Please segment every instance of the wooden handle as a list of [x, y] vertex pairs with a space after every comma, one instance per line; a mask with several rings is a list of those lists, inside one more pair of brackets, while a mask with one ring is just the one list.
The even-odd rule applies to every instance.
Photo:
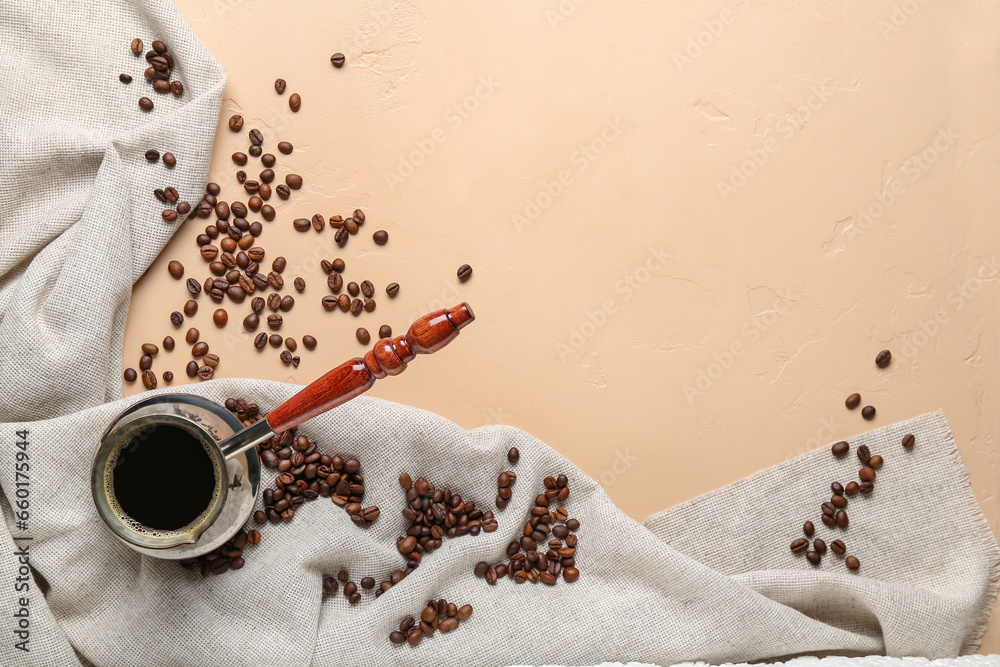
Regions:
[[288, 430], [367, 391], [377, 379], [400, 374], [417, 354], [430, 354], [442, 348], [458, 336], [459, 330], [473, 321], [476, 317], [467, 302], [448, 309], [437, 311], [424, 316], [414, 322], [405, 335], [389, 339], [380, 339], [364, 357], [355, 357], [325, 374], [269, 413], [266, 419], [274, 433]]

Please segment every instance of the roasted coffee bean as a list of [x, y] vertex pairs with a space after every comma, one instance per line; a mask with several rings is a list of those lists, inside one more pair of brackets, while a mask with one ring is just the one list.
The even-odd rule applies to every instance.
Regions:
[[392, 328], [388, 325], [381, 325], [378, 334], [380, 339], [391, 338], [392, 334]]
[[203, 364], [208, 366], [215, 367], [220, 363], [220, 359], [217, 354], [212, 353], [208, 353], [203, 358]]
[[166, 198], [168, 202], [172, 203], [176, 203], [179, 198], [179, 194], [177, 190], [172, 187], [166, 187], [163, 191]]
[[191, 210], [191, 205], [185, 201], [177, 203], [176, 210], [179, 215], [184, 215], [188, 214]]
[[186, 367], [186, 373], [188, 377], [193, 377], [197, 376], [199, 365], [194, 361], [189, 361]]
[[[259, 175], [260, 181], [264, 184], [268, 184], [274, 180], [275, 174], [273, 170], [268, 168], [261, 171]], [[267, 157], [266, 155], [263, 157]]]
[[268, 334], [261, 332], [255, 337], [254, 342], [254, 347], [259, 350], [262, 350], [266, 345], [268, 341]]
[[157, 79], [152, 82], [154, 91], [161, 94], [170, 92], [170, 85], [169, 81], [161, 79]]
[[141, 375], [143, 384], [147, 390], [151, 390], [156, 388], [157, 384], [157, 380], [155, 374], [149, 369], [143, 370]]
[[173, 338], [169, 335], [164, 338], [162, 342], [163, 348], [167, 351], [172, 351], [175, 346], [175, 342]]
[[168, 263], [168, 272], [171, 277], [178, 279], [182, 277], [184, 273], [184, 267], [182, 263], [175, 260], [173, 260]]
[[822, 561], [822, 557], [817, 551], [810, 550], [806, 552], [806, 557], [809, 563], [817, 567]]
[[373, 239], [376, 244], [381, 246], [386, 244], [388, 240], [388, 233], [383, 230], [377, 230], [373, 235]]
[[845, 401], [845, 406], [850, 410], [856, 409], [860, 405], [861, 397], [859, 393], [854, 393], [849, 395]]
[[144, 48], [142, 40], [138, 38], [132, 40], [130, 48], [134, 55], [138, 56], [142, 54]]
[[273, 330], [276, 330], [280, 328], [282, 324], [282, 316], [279, 314], [272, 314], [267, 316], [267, 326]]
[[294, 287], [299, 293], [303, 292], [306, 286], [304, 279], [300, 277], [296, 277], [293, 282]]
[[260, 187], [260, 183], [255, 180], [246, 180], [243, 184], [245, 190], [249, 193], [257, 192]]
[[824, 540], [818, 538], [813, 541], [813, 548], [817, 553], [821, 555], [825, 554], [827, 550], [827, 546]]
[[154, 189], [153, 193], [156, 198], [163, 203], [167, 203], [167, 198], [165, 193], [163, 189]]
[[344, 54], [338, 52], [331, 56], [331, 62], [335, 68], [340, 68], [345, 64], [345, 58]]
[[852, 496], [858, 493], [859, 489], [858, 483], [852, 481], [847, 484], [844, 490], [844, 494], [847, 496]]
[[196, 295], [201, 292], [201, 286], [199, 282], [193, 278], [189, 278], [186, 283], [187, 288], [190, 293]]
[[280, 290], [283, 287], [284, 283], [282, 276], [278, 273], [273, 271], [268, 274], [267, 279], [272, 288], [276, 290]]
[[824, 515], [833, 516], [836, 512], [836, 506], [829, 502], [825, 502], [821, 505], [821, 509]]
[[298, 112], [301, 107], [301, 98], [298, 93], [293, 93], [289, 98], [288, 103], [290, 108], [292, 112]]
[[[285, 184], [279, 184], [273, 189], [279, 198], [283, 200], [287, 200], [290, 195], [290, 188]], [[266, 206], [262, 208], [262, 216], [263, 214], [263, 208], [271, 209], [273, 217], [273, 210], [270, 206]]]
[[285, 154], [289, 154], [293, 152], [293, 145], [286, 141], [282, 141], [277, 143], [277, 148], [281, 153]]
[[848, 503], [847, 499], [841, 495], [833, 495], [830, 502], [835, 506], [839, 508], [846, 507]]
[[229, 120], [229, 128], [233, 131], [239, 131], [243, 127], [244, 121], [243, 117], [238, 114], [234, 114]]
[[839, 441], [832, 446], [831, 449], [832, 452], [835, 456], [840, 457], [848, 453], [850, 449], [849, 444], [845, 441]]
[[175, 210], [171, 209], [164, 209], [161, 214], [162, 218], [166, 221], [171, 222], [176, 220], [178, 216]]
[[346, 229], [340, 227], [333, 238], [339, 247], [343, 247], [346, 245], [349, 235]]
[[906, 434], [902, 439], [902, 445], [904, 448], [909, 449], [913, 447], [915, 443], [915, 436], [912, 434]]
[[194, 344], [191, 351], [191, 356], [197, 358], [202, 357], [209, 352], [209, 347], [207, 343], [203, 341], [201, 341]]
[[130, 383], [134, 382], [137, 378], [137, 372], [132, 368], [126, 368], [123, 374], [123, 377], [125, 381]]
[[885, 368], [890, 364], [892, 355], [890, 351], [886, 349], [879, 352], [875, 358], [875, 362], [878, 368]]
[[157, 74], [153, 67], [147, 67], [144, 71], [144, 78], [149, 82], [153, 81]]
[[580, 574], [579, 570], [574, 566], [568, 566], [563, 569], [562, 572], [564, 580], [568, 583], [574, 582], [579, 579]]
[[862, 415], [865, 420], [872, 420], [876, 415], [876, 409], [872, 406], [869, 405], [862, 408]]
[[159, 350], [158, 346], [152, 343], [144, 343], [141, 345], [141, 349], [144, 354], [152, 357], [157, 355]]
[[260, 146], [263, 141], [263, 134], [257, 129], [255, 128], [250, 130], [249, 135], [249, 139], [252, 145]]
[[814, 525], [811, 521], [806, 521], [803, 525], [803, 531], [806, 536], [812, 536], [815, 530]]
[[386, 292], [391, 298], [395, 297], [398, 293], [399, 289], [399, 284], [394, 282], [386, 285]]
[[213, 314], [213, 320], [217, 327], [223, 327], [227, 324], [228, 320], [228, 314], [226, 310], [221, 308], [216, 310]]
[[570, 530], [575, 531], [579, 530], [580, 524], [579, 520], [573, 518], [569, 518], [571, 519], [566, 520], [565, 524]]
[[874, 489], [874, 483], [865, 481], [867, 482], [862, 482], [859, 486], [859, 490], [862, 494], [866, 495], [871, 493]]
[[302, 338], [302, 342], [306, 349], [312, 350], [315, 349], [317, 342], [315, 338], [310, 335], [304, 335]]
[[327, 295], [321, 298], [322, 305], [326, 310], [330, 311], [337, 307], [338, 303], [337, 297], [333, 295]]
[[870, 467], [863, 467], [859, 472], [859, 479], [863, 482], [872, 482], [875, 480], [876, 476], [875, 470]]
[[327, 282], [329, 288], [334, 294], [339, 293], [342, 288], [343, 284], [343, 279], [339, 273], [333, 272], [328, 275]]
[[845, 557], [845, 565], [848, 569], [857, 570], [860, 566], [860, 562], [856, 557], [852, 556]]
[[872, 455], [868, 462], [869, 467], [876, 469], [880, 468], [883, 464], [883, 458], [879, 455]]
[[192, 327], [186, 332], [185, 339], [188, 344], [193, 344], [199, 341], [200, 333], [198, 329]]
[[184, 88], [182, 82], [175, 80], [170, 82], [170, 86], [169, 87], [172, 94], [176, 96], [180, 96], [183, 95]]
[[157, 162], [160, 158], [160, 152], [152, 148], [145, 151], [144, 156], [147, 161], [152, 162]]
[[849, 519], [847, 514], [845, 510], [841, 510], [836, 513], [835, 517], [836, 525], [842, 528], [847, 528], [849, 524]]
[[360, 288], [357, 283], [352, 281], [348, 283], [346, 287], [349, 294], [353, 297], [357, 297], [360, 292]]
[[356, 335], [357, 339], [361, 344], [366, 345], [370, 342], [370, 335], [366, 328], [361, 327], [356, 330]]
[[800, 554], [804, 552], [808, 549], [809, 545], [809, 541], [804, 538], [796, 538], [791, 544], [791, 549], [792, 553], [796, 554]]
[[296, 231], [303, 232], [307, 231], [311, 228], [311, 224], [309, 220], [305, 218], [298, 218], [293, 220], [293, 227]]
[[471, 276], [473, 271], [471, 266], [467, 264], [462, 264], [457, 271], [457, 276], [461, 282], [466, 282]]
[[152, 365], [152, 356], [145, 354], [140, 358], [139, 365], [139, 370], [142, 371], [150, 369]]
[[862, 445], [857, 448], [856, 453], [858, 458], [862, 463], [867, 465], [871, 457], [870, 450], [866, 445]]
[[153, 102], [147, 97], [140, 97], [138, 103], [141, 110], [146, 112], [151, 111], [154, 107]]
[[332, 270], [338, 273], [342, 273], [345, 269], [346, 265], [343, 259], [339, 258], [335, 258], [331, 264], [332, 266]]
[[361, 293], [366, 297], [370, 298], [373, 296], [375, 291], [374, 286], [370, 281], [364, 280], [360, 285]]
[[359, 230], [359, 225], [351, 218], [346, 218], [343, 225], [350, 235], [355, 235]]
[[294, 305], [294, 299], [291, 295], [287, 295], [281, 298], [280, 305], [280, 309], [284, 312], [290, 311]]
[[128, 84], [132, 82], [132, 78], [130, 75], [123, 73], [122, 72], [119, 76], [119, 80], [124, 84]]
[[844, 554], [846, 550], [846, 546], [844, 542], [838, 539], [831, 542], [829, 546], [831, 551], [835, 554], [840, 555]]
[[277, 311], [280, 307], [281, 302], [281, 298], [280, 294], [273, 293], [267, 296], [267, 304], [269, 308], [273, 311]]
[[350, 312], [355, 316], [359, 315], [363, 309], [363, 302], [357, 298], [351, 301]]
[[[248, 161], [248, 157], [245, 153], [241, 152], [234, 152], [231, 157], [232, 161], [237, 165], [242, 166], [246, 165]], [[237, 180], [242, 183], [245, 180], [246, 176], [245, 172], [239, 171], [241, 172], [237, 172]], [[241, 180], [240, 174], [244, 174], [243, 175]]]
[[313, 228], [317, 231], [322, 231], [326, 225], [326, 221], [323, 215], [317, 213], [312, 217], [311, 222]]

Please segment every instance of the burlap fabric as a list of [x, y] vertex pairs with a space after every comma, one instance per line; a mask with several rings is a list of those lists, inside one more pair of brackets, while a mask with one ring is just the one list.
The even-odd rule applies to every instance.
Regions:
[[[225, 76], [171, 4], [156, 1], [71, 3], [21, 1], [0, 4], [0, 487], [5, 524], [0, 531], [0, 664], [186, 665], [591, 664], [605, 660], [634, 660], [652, 663], [750, 661], [800, 654], [952, 656], [975, 649], [995, 590], [998, 547], [976, 504], [944, 417], [933, 413], [856, 438], [887, 458], [873, 495], [851, 501], [851, 526], [842, 536], [863, 567], [852, 574], [831, 554], [818, 569], [791, 555], [787, 545], [826, 497], [831, 479], [852, 479], [857, 463], [815, 451], [638, 524], [620, 512], [596, 484], [547, 446], [519, 430], [497, 426], [466, 431], [441, 416], [369, 398], [354, 400], [304, 427], [327, 451], [361, 458], [370, 500], [384, 510], [371, 528], [360, 529], [326, 499], [307, 505], [289, 524], [266, 525], [243, 570], [205, 579], [172, 563], [138, 556], [117, 541], [103, 525], [91, 503], [88, 468], [100, 433], [132, 400], [120, 400], [120, 345], [131, 286], [173, 232], [149, 192], [164, 185], [164, 167], [147, 164], [141, 154], [152, 146], [178, 155], [170, 180], [186, 199], [203, 189]], [[494, 533], [446, 541], [410, 578], [376, 600], [368, 592], [354, 608], [341, 596], [321, 601], [320, 578], [344, 568], [380, 579], [401, 564], [393, 543], [404, 528], [399, 472], [426, 477], [487, 505], [510, 445], [522, 450], [513, 496]], [[471, 573], [477, 560], [499, 561], [507, 543], [518, 536], [544, 475], [569, 474], [573, 491], [565, 506], [580, 520], [579, 582], [551, 587], [502, 581], [492, 588]], [[455, 633], [428, 638], [417, 649], [389, 644], [387, 633], [432, 596], [475, 605], [475, 615]], [[154, 113], [138, 111], [144, 64], [126, 48], [134, 36], [167, 41], [186, 89], [184, 97], [154, 96]], [[192, 389], [215, 399], [243, 395], [271, 409], [296, 389], [285, 384], [223, 379]], [[30, 463], [30, 519], [18, 526], [18, 463]], [[44, 598], [33, 578], [25, 593], [17, 551], [28, 545], [30, 564], [52, 587]], [[30, 612], [30, 653], [14, 649], [22, 596]], [[917, 435], [917, 448], [905, 453], [898, 442], [906, 431]], [[123, 70], [137, 79], [128, 87], [116, 81]], [[18, 448], [18, 431], [27, 431], [27, 447]], [[819, 528], [828, 541], [839, 533]]]

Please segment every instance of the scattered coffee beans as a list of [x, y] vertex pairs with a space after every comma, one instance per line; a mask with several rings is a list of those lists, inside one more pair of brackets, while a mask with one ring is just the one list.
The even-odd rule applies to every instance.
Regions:
[[885, 368], [890, 364], [892, 356], [891, 352], [887, 349], [879, 352], [875, 358], [875, 362], [878, 368]]

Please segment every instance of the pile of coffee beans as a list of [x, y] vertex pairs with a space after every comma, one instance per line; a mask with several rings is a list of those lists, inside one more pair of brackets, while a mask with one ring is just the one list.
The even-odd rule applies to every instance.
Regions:
[[394, 644], [400, 645], [405, 643], [415, 647], [426, 637], [431, 637], [436, 630], [445, 633], [450, 632], [458, 628], [461, 623], [467, 621], [473, 613], [473, 607], [468, 604], [459, 606], [442, 598], [438, 600], [429, 600], [420, 615], [418, 620], [411, 616], [404, 619], [399, 625], [399, 630], [390, 633], [389, 640]]
[[[144, 72], [144, 77], [156, 93], [161, 94], [171, 93], [175, 96], [181, 96], [185, 88], [180, 80], [170, 80], [175, 65], [174, 58], [167, 48], [165, 43], [159, 40], [154, 40], [151, 44], [152, 49], [146, 52], [145, 59], [149, 65]], [[133, 54], [137, 57], [143, 55], [144, 45], [141, 39], [135, 38], [131, 41], [130, 48]], [[147, 97], [139, 97], [138, 104], [140, 109], [146, 112], [153, 110], [154, 105], [151, 99]], [[134, 78], [130, 75], [122, 72], [118, 79], [124, 84], [130, 84]]]
[[[891, 361], [892, 355], [890, 350], [886, 349], [881, 351], [876, 355], [875, 362], [876, 366], [881, 369], [888, 367]], [[848, 410], [855, 410], [861, 405], [862, 399], [860, 393], [852, 393], [845, 399], [845, 405]], [[876, 415], [876, 408], [871, 405], [865, 405], [861, 411], [862, 417], [866, 420], [870, 421], [874, 419]]]
[[581, 524], [577, 519], [569, 517], [566, 509], [562, 506], [552, 507], [553, 502], [563, 502], [571, 495], [566, 475], [546, 476], [543, 481], [545, 491], [536, 497], [529, 521], [525, 525], [520, 539], [509, 544], [506, 550], [508, 562], [491, 565], [486, 562], [478, 562], [474, 569], [474, 574], [493, 586], [505, 575], [519, 584], [527, 582], [555, 585], [560, 576], [569, 584], [580, 578], [575, 558], [578, 541], [576, 533]]
[[186, 569], [191, 570], [199, 569], [203, 578], [210, 574], [218, 575], [230, 570], [239, 570], [245, 565], [244, 550], [247, 545], [258, 545], [261, 539], [261, 534], [257, 529], [248, 530], [241, 530], [223, 545], [208, 553], [194, 558], [180, 560], [179, 564]]

